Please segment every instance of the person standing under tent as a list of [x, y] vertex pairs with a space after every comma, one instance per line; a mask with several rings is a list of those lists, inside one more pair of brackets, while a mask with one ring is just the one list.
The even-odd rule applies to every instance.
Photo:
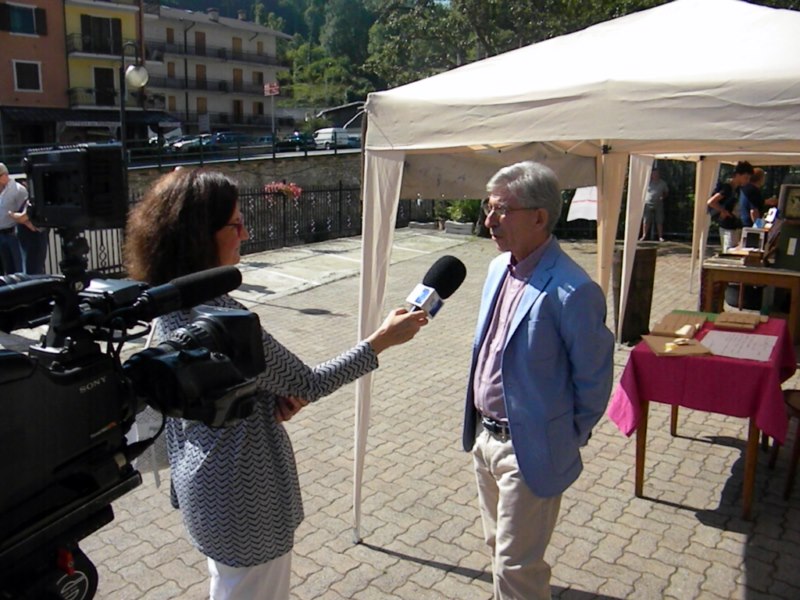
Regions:
[[735, 165], [733, 174], [729, 182], [718, 182], [711, 197], [706, 201], [712, 220], [718, 224], [721, 238], [723, 252], [727, 252], [739, 245], [743, 223], [736, 213], [736, 207], [739, 196], [740, 189], [749, 182], [754, 170], [751, 164], [746, 161], [740, 161]]
[[507, 166], [496, 173], [486, 185], [490, 196], [484, 208], [486, 224], [501, 255], [491, 262], [482, 295], [467, 388], [462, 444], [465, 451], [472, 452], [485, 540], [492, 554], [494, 597], [498, 600], [550, 600], [550, 570], [544, 555], [556, 524], [563, 492], [577, 479], [583, 468], [580, 452], [606, 408], [612, 384], [614, 337], [606, 325], [606, 299], [600, 287], [562, 250], [552, 231], [559, 219], [562, 203], [559, 184], [552, 169], [530, 161]]
[[642, 241], [647, 239], [653, 222], [655, 222], [658, 237], [658, 241], [663, 242], [664, 210], [664, 203], [669, 193], [669, 189], [667, 185], [661, 178], [658, 168], [653, 167], [645, 196], [642, 231], [640, 239]]

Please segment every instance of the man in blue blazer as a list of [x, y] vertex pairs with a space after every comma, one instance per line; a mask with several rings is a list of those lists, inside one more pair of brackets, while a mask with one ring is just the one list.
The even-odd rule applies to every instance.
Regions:
[[551, 233], [560, 215], [562, 201], [557, 177], [546, 165], [524, 161], [501, 169], [487, 184], [486, 224], [501, 254], [491, 263], [481, 299], [466, 399], [463, 446], [473, 454], [485, 539], [491, 550], [495, 599], [534, 600], [550, 598], [550, 568], [543, 557], [556, 523], [562, 494], [576, 479], [583, 468], [579, 448], [588, 442], [593, 428], [605, 411], [612, 383], [614, 337], [605, 324], [606, 302], [600, 287], [561, 248]]

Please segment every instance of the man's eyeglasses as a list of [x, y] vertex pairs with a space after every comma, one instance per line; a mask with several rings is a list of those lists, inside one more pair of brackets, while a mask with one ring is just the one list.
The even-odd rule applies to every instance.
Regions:
[[233, 227], [236, 229], [237, 235], [241, 237], [245, 230], [245, 226], [243, 222], [239, 221], [237, 222], [229, 223], [224, 226], [227, 227]]
[[493, 205], [487, 202], [482, 205], [482, 209], [485, 216], [488, 217], [494, 214], [500, 218], [505, 217], [508, 213], [518, 211], [536, 210], [536, 208], [528, 207], [510, 207], [502, 205]]

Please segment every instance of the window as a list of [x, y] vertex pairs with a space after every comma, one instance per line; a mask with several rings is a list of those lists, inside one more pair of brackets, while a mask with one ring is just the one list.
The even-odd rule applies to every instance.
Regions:
[[122, 51], [121, 19], [117, 18], [111, 19], [82, 14], [81, 19], [82, 51], [97, 54], [109, 54], [120, 55]]
[[14, 67], [15, 87], [15, 91], [42, 91], [41, 87], [40, 66], [40, 62], [31, 62], [19, 61], [13, 60]]
[[4, 3], [0, 5], [0, 30], [8, 31], [12, 33], [36, 35], [46, 35], [47, 31], [46, 26], [46, 14], [44, 9], [28, 6], [9, 4]]

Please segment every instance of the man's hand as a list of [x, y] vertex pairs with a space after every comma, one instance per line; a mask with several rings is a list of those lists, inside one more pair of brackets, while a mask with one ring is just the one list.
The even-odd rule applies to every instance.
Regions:
[[287, 397], [278, 397], [275, 408], [275, 417], [277, 422], [280, 423], [288, 421], [302, 408], [308, 404], [308, 401], [298, 397], [289, 396]]
[[16, 212], [8, 211], [8, 215], [17, 223], [25, 226], [32, 231], [36, 232], [40, 231], [31, 223], [29, 216], [27, 214], [27, 206], [22, 212]]

